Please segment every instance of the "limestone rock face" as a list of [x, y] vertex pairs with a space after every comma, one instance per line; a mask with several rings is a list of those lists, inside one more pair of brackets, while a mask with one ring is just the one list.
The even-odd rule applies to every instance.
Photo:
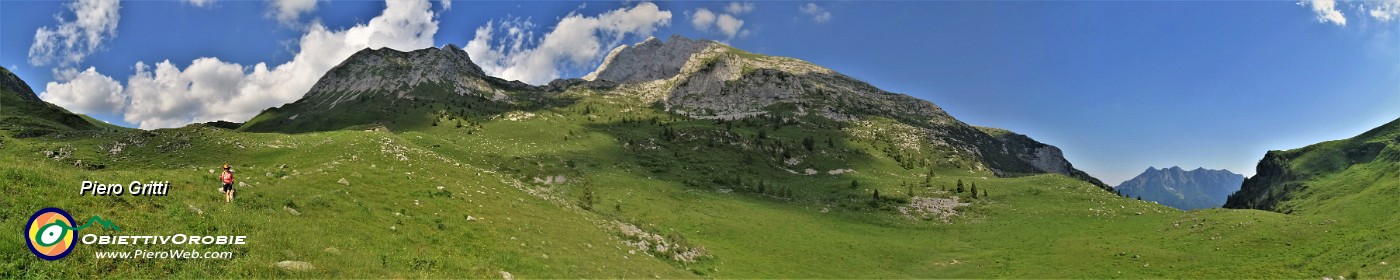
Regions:
[[301, 99], [278, 108], [269, 109], [239, 128], [248, 131], [269, 131], [298, 132], [340, 128], [358, 125], [383, 125], [390, 122], [387, 117], [403, 109], [404, 104], [436, 102], [451, 104], [474, 100], [488, 100], [492, 102], [509, 102], [513, 92], [537, 92], [545, 89], [516, 81], [508, 81], [487, 75], [479, 66], [473, 63], [466, 52], [453, 45], [448, 45], [440, 48], [428, 48], [405, 52], [387, 48], [361, 50], [325, 73]]
[[1037, 141], [1027, 136], [1001, 129], [982, 127], [977, 128], [990, 136], [997, 138], [1003, 152], [1014, 156], [1018, 159], [1029, 164], [1035, 173], [1058, 173], [1083, 180], [1104, 188], [1108, 188], [1106, 184], [1082, 171], [1075, 168], [1063, 155], [1062, 150], [1057, 147]]
[[401, 52], [390, 49], [369, 49], [361, 50], [330, 70], [312, 87], [303, 100], [314, 101], [311, 105], [326, 109], [332, 108], [341, 103], [368, 94], [391, 92], [399, 98], [403, 98], [411, 88], [426, 84], [433, 84], [450, 90], [459, 95], [493, 96], [502, 88], [520, 88], [529, 86], [519, 82], [509, 83], [486, 75], [480, 67], [472, 62], [466, 53], [452, 44], [439, 48], [430, 48], [406, 52]]
[[598, 69], [583, 78], [587, 80], [604, 80], [619, 83], [636, 83], [669, 78], [678, 75], [682, 67], [690, 60], [691, 56], [717, 43], [709, 41], [691, 40], [677, 35], [672, 37], [664, 43], [654, 37], [633, 46], [620, 46], [612, 50]]
[[[996, 174], [1010, 176], [1021, 174], [1058, 173], [1082, 179], [1103, 188], [1108, 186], [1072, 166], [1057, 148], [1014, 133], [999, 138], [958, 120], [931, 102], [906, 95], [885, 91], [862, 81], [798, 59], [753, 54], [712, 41], [694, 40], [674, 36], [664, 42], [653, 37], [636, 45], [618, 47], [611, 52], [600, 67], [583, 80], [617, 82], [617, 91], [635, 93], [644, 102], [657, 103], [670, 112], [700, 119], [723, 119], [730, 120], [764, 116], [793, 120], [813, 116], [848, 123], [861, 135], [901, 135], [902, 149], [919, 150], [924, 144], [949, 156], [945, 160], [963, 168], [992, 171]], [[899, 124], [875, 121], [880, 119], [893, 120]]]

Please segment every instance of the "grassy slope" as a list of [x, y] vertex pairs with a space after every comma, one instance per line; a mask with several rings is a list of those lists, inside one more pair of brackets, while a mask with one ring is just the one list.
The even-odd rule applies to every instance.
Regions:
[[7, 89], [0, 89], [0, 129], [11, 131], [12, 135], [29, 136], [39, 135], [57, 131], [102, 129], [100, 130], [125, 130], [123, 128], [100, 121], [84, 115], [74, 114], [60, 107], [44, 102], [38, 102], [21, 98], [15, 93]]
[[[46, 206], [61, 206], [80, 219], [95, 214], [111, 219], [131, 233], [249, 234], [251, 245], [231, 248], [239, 255], [234, 260], [118, 261], [92, 259], [96, 246], [82, 246], [67, 260], [46, 263], [28, 254], [19, 235], [0, 235], [0, 277], [79, 276], [156, 277], [499, 277], [502, 270], [520, 277], [709, 277], [742, 278], [803, 277], [861, 278], [884, 277], [1063, 277], [1298, 278], [1357, 273], [1364, 277], [1396, 277], [1395, 268], [1375, 263], [1399, 261], [1394, 241], [1385, 236], [1396, 228], [1376, 225], [1396, 215], [1353, 204], [1388, 198], [1384, 193], [1318, 208], [1329, 211], [1288, 215], [1254, 210], [1211, 210], [1182, 212], [1154, 204], [1119, 198], [1081, 181], [1058, 175], [1004, 178], [956, 169], [936, 169], [929, 188], [915, 187], [921, 197], [964, 180], [990, 192], [990, 198], [978, 199], [950, 223], [905, 219], [892, 209], [906, 191], [901, 182], [924, 182], [925, 169], [906, 169], [880, 151], [890, 143], [853, 137], [807, 151], [798, 144], [807, 135], [843, 135], [851, 131], [757, 124], [734, 126], [732, 142], [718, 141], [727, 129], [711, 121], [682, 120], [604, 97], [592, 96], [571, 106], [532, 110], [533, 117], [489, 120], [463, 127], [440, 125], [390, 133], [354, 131], [294, 134], [246, 133], [198, 127], [150, 132], [107, 132], [94, 137], [2, 139], [0, 163], [0, 227], [20, 228], [30, 212]], [[690, 245], [703, 246], [713, 257], [685, 265], [639, 253], [621, 242], [612, 220], [627, 222]], [[86, 178], [103, 181], [168, 180], [176, 184], [170, 197], [76, 197], [77, 184]], [[234, 164], [246, 186], [237, 204], [222, 204], [210, 169], [227, 162]], [[804, 162], [787, 166], [772, 152], [741, 149], [754, 143], [791, 147]], [[315, 273], [284, 273], [269, 266], [280, 260], [303, 260], [316, 265]], [[584, 188], [594, 189], [596, 204], [591, 212], [574, 207]], [[61, 160], [42, 159], [41, 150], [75, 149], [73, 157]], [[82, 170], [69, 167], [75, 159], [105, 163], [106, 170]], [[566, 175], [567, 184], [532, 184], [534, 177]], [[659, 140], [665, 124], [678, 131], [677, 141]], [[873, 189], [890, 198], [881, 205], [867, 204]], [[129, 143], [121, 153], [107, 153], [114, 140]], [[431, 115], [446, 124], [470, 116]], [[784, 170], [821, 169], [818, 175], [795, 175]], [[769, 193], [746, 192], [759, 182], [769, 186]], [[857, 172], [830, 176], [824, 170], [851, 168]], [[790, 197], [771, 192], [775, 187], [793, 190]], [[756, 139], [761, 128], [767, 140]], [[1392, 192], [1399, 188], [1368, 188]]]
[[[1285, 200], [1267, 201], [1269, 206], [1279, 210], [1300, 215], [1328, 217], [1320, 223], [1328, 225], [1329, 238], [1326, 246], [1333, 249], [1311, 256], [1321, 262], [1335, 262], [1352, 259], [1393, 259], [1400, 254], [1400, 238], [1395, 237], [1400, 230], [1400, 216], [1395, 209], [1395, 199], [1400, 196], [1400, 118], [1387, 124], [1352, 138], [1325, 142], [1287, 151], [1271, 151], [1274, 155], [1283, 159], [1289, 175], [1275, 186], [1287, 185], [1291, 191], [1284, 195]], [[1400, 271], [1392, 267], [1380, 267], [1365, 263], [1354, 268], [1364, 272], [1370, 271], [1387, 278], [1400, 278]], [[1267, 191], [1279, 192], [1278, 188]]]
[[74, 114], [63, 108], [43, 101], [35, 97], [31, 88], [6, 68], [0, 67], [0, 130], [9, 131], [11, 135], [28, 136], [34, 136], [56, 131], [79, 130], [126, 130], [120, 127], [97, 120], [85, 115]]
[[[958, 179], [977, 182], [992, 192], [992, 197], [972, 205], [969, 216], [951, 225], [906, 220], [890, 213], [859, 208], [836, 207], [830, 198], [847, 199], [844, 183], [854, 178], [887, 194], [901, 194], [900, 181], [916, 182], [923, 172], [901, 168], [870, 146], [854, 143], [846, 147], [870, 158], [854, 157], [814, 164], [817, 169], [854, 168], [856, 174], [803, 176], [764, 171], [764, 164], [741, 166], [739, 157], [727, 154], [726, 149], [705, 147], [705, 141], [682, 142], [691, 148], [659, 145], [662, 155], [619, 149], [627, 134], [660, 135], [662, 129], [644, 124], [610, 124], [607, 119], [647, 119], [652, 116], [639, 108], [595, 106], [594, 123], [577, 123], [584, 102], [575, 107], [533, 112], [539, 117], [526, 121], [486, 123], [480, 132], [467, 136], [451, 128], [434, 128], [422, 133], [408, 133], [448, 155], [475, 158], [524, 177], [558, 174], [585, 177], [601, 189], [598, 195], [621, 210], [606, 207], [596, 212], [619, 219], [653, 224], [710, 248], [718, 258], [709, 265], [716, 277], [928, 277], [934, 276], [1083, 277], [1214, 277], [1247, 275], [1254, 277], [1306, 277], [1347, 273], [1377, 259], [1339, 258], [1322, 264], [1308, 260], [1328, 248], [1309, 245], [1330, 243], [1328, 216], [1292, 216], [1262, 211], [1214, 210], [1182, 212], [1153, 204], [1118, 198], [1082, 182], [1055, 174], [1011, 179], [988, 178], [987, 174], [945, 171], [934, 180], [934, 186], [951, 186]], [[743, 178], [761, 177], [771, 185], [794, 187], [797, 197], [789, 199], [724, 191], [742, 188], [722, 181], [688, 186], [684, 182], [705, 181], [738, 173]], [[676, 121], [671, 127], [703, 128], [708, 121]], [[654, 162], [698, 161], [702, 163], [679, 168]], [[577, 197], [570, 186], [563, 186], [563, 197]], [[704, 131], [680, 129], [682, 137]], [[652, 159], [669, 153], [680, 154], [665, 160]], [[1362, 270], [1376, 276], [1381, 270]], [[582, 168], [566, 168], [568, 161]], [[781, 131], [769, 137], [784, 138]], [[718, 170], [703, 170], [718, 165]]]
[[[585, 277], [682, 277], [687, 274], [649, 258], [628, 257], [611, 234], [595, 226], [589, 213], [558, 207], [502, 184], [497, 176], [454, 164], [391, 134], [367, 132], [333, 132], [310, 135], [250, 134], [214, 129], [178, 129], [150, 133], [110, 134], [92, 138], [54, 139], [43, 142], [6, 139], [0, 179], [4, 228], [20, 228], [30, 212], [48, 206], [60, 206], [76, 216], [100, 215], [112, 220], [131, 234], [240, 234], [249, 236], [249, 246], [212, 247], [208, 250], [233, 250], [237, 255], [234, 260], [142, 261], [95, 260], [92, 254], [99, 246], [81, 246], [63, 262], [40, 261], [27, 252], [19, 235], [2, 235], [0, 277], [58, 277], [101, 276], [152, 277], [176, 276], [197, 277], [367, 277], [500, 277], [499, 270], [522, 275], [573, 275]], [[78, 182], [89, 179], [101, 181], [168, 180], [175, 184], [169, 197], [77, 197]], [[103, 170], [75, 172], [64, 160], [36, 160], [38, 151], [67, 145], [78, 149], [73, 158], [107, 158], [91, 148], [110, 141], [146, 140], [145, 147], [129, 146]], [[225, 162], [233, 162], [242, 181], [248, 183], [236, 204], [224, 205], [211, 170]], [[269, 266], [280, 260], [310, 261], [318, 270], [304, 274], [287, 274]], [[350, 182], [349, 186], [336, 183], [341, 177]], [[154, 245], [146, 249], [174, 249]], [[301, 214], [295, 215], [283, 207], [295, 209]], [[332, 247], [340, 253], [325, 252]], [[479, 220], [466, 221], [468, 215]]]

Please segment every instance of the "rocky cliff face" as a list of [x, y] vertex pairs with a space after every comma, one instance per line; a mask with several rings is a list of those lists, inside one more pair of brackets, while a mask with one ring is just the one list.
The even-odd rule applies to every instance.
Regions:
[[[515, 81], [508, 81], [485, 74], [482, 69], [471, 61], [467, 53], [452, 44], [439, 48], [429, 48], [405, 52], [386, 48], [361, 50], [330, 70], [299, 100], [281, 107], [268, 109], [242, 126], [241, 130], [297, 132], [338, 129], [362, 125], [380, 125], [396, 123], [399, 117], [444, 109], [433, 104], [453, 104], [464, 106], [470, 102], [505, 102], [511, 98], [513, 91], [540, 91], [545, 89]], [[416, 125], [427, 116], [414, 116], [410, 121]]]
[[1227, 196], [1239, 189], [1244, 179], [1242, 175], [1233, 173], [1227, 170], [1211, 170], [1200, 168], [1188, 171], [1177, 167], [1158, 169], [1150, 167], [1141, 174], [1117, 186], [1115, 190], [1128, 197], [1139, 197], [1144, 200], [1155, 201], [1164, 205], [1184, 210], [1219, 207], [1224, 204]]
[[397, 98], [404, 98], [412, 88], [431, 84], [457, 95], [471, 95], [500, 98], [504, 90], [526, 88], [531, 86], [518, 82], [508, 82], [486, 75], [479, 66], [473, 63], [465, 52], [453, 45], [448, 45], [442, 48], [430, 48], [406, 52], [402, 52], [386, 48], [377, 50], [365, 49], [353, 55], [343, 63], [333, 68], [317, 82], [300, 102], [306, 102], [315, 108], [330, 109], [342, 102], [355, 99], [365, 94], [391, 94]]
[[611, 51], [598, 69], [584, 77], [585, 80], [604, 80], [619, 83], [636, 83], [669, 78], [678, 74], [682, 68], [692, 56], [712, 46], [713, 42], [693, 40], [678, 36], [673, 36], [665, 42], [655, 38], [650, 38], [641, 43], [632, 46], [624, 45], [618, 47]]
[[1075, 168], [1063, 155], [1062, 151], [1057, 147], [1037, 141], [1027, 136], [1001, 129], [982, 127], [976, 127], [981, 131], [996, 138], [999, 142], [1001, 149], [1006, 153], [1013, 155], [1018, 159], [1028, 163], [1040, 173], [1056, 173], [1063, 174], [1086, 181], [1102, 188], [1108, 188], [1106, 184], [1082, 171]]

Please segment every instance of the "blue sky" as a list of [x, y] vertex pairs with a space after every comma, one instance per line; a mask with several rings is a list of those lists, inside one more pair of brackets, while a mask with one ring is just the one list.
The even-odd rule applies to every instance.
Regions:
[[75, 1], [0, 1], [0, 64], [17, 73], [49, 101], [124, 126], [155, 128], [219, 119], [242, 121], [264, 108], [295, 100], [325, 69], [362, 47], [416, 48], [454, 44], [468, 48], [474, 60], [498, 75], [537, 83], [553, 77], [579, 77], [591, 70], [613, 45], [674, 34], [721, 41], [744, 50], [811, 61], [889, 90], [931, 100], [966, 123], [1010, 129], [1062, 148], [1073, 164], [1112, 185], [1130, 178], [1149, 166], [1224, 169], [1249, 175], [1263, 152], [1353, 136], [1400, 116], [1400, 4], [1396, 1], [1231, 1], [915, 2], [553, 2], [464, 1], [421, 3], [414, 1], [145, 1], [83, 0]]

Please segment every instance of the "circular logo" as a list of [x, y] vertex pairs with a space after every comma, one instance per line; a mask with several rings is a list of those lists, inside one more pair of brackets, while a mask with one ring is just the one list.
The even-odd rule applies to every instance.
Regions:
[[32, 253], [44, 260], [58, 260], [69, 254], [74, 249], [76, 232], [74, 219], [66, 212], [57, 208], [46, 208], [38, 211], [31, 216], [24, 231], [28, 246]]

